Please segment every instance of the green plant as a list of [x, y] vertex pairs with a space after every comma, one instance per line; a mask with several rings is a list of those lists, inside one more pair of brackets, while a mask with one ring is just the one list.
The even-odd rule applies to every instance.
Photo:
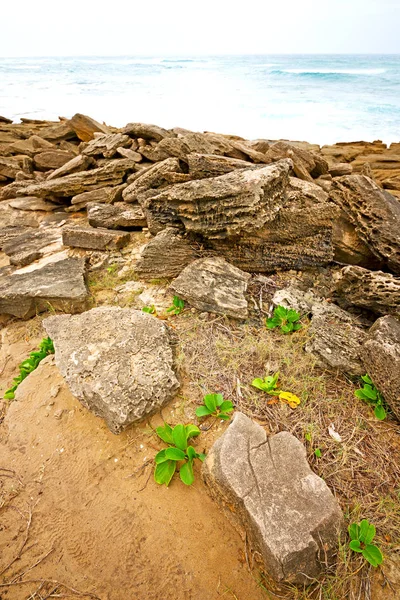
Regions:
[[279, 326], [283, 333], [287, 334], [291, 332], [296, 331], [302, 328], [302, 324], [298, 322], [300, 318], [300, 314], [293, 309], [286, 308], [280, 305], [274, 309], [274, 317], [266, 319], [266, 325], [268, 329], [273, 329]]
[[172, 314], [179, 315], [184, 309], [185, 304], [184, 301], [177, 296], [174, 296], [172, 306], [167, 309], [167, 312]]
[[184, 484], [190, 485], [194, 482], [193, 466], [193, 462], [196, 458], [202, 461], [206, 458], [204, 453], [197, 453], [194, 447], [188, 444], [189, 439], [200, 435], [200, 429], [196, 426], [192, 424], [186, 425], [178, 424], [173, 428], [165, 422], [163, 427], [158, 427], [156, 430], [157, 435], [170, 446], [158, 452], [155, 458], [156, 467], [154, 474], [155, 481], [159, 484], [164, 484], [168, 486], [176, 470], [179, 462], [181, 465], [179, 469], [180, 478]]
[[156, 315], [157, 313], [156, 309], [154, 305], [150, 305], [152, 306], [145, 306], [142, 308], [142, 312], [150, 314], [152, 314]]
[[196, 416], [199, 417], [209, 416], [210, 415], [227, 421], [230, 417], [228, 413], [232, 412], [234, 409], [234, 404], [230, 401], [224, 401], [223, 394], [208, 394], [210, 395], [205, 395], [203, 400], [204, 404], [200, 406], [196, 409]]
[[386, 411], [384, 407], [384, 400], [381, 394], [372, 381], [370, 377], [366, 373], [366, 375], [360, 377], [364, 383], [363, 387], [355, 391], [355, 396], [363, 400], [374, 407], [374, 413], [377, 419], [382, 420], [386, 419]]
[[264, 378], [256, 378], [253, 380], [251, 385], [271, 395], [279, 395], [281, 390], [277, 389], [277, 384], [279, 377], [279, 371], [272, 376], [267, 376]]
[[350, 549], [356, 552], [361, 553], [364, 557], [372, 566], [376, 567], [383, 562], [383, 557], [379, 548], [371, 543], [375, 536], [376, 530], [374, 525], [370, 524], [368, 520], [364, 519], [358, 524], [354, 523], [349, 526], [348, 530], [351, 540], [349, 544]]
[[39, 346], [39, 351], [31, 352], [28, 358], [23, 361], [19, 366], [20, 375], [13, 379], [13, 386], [7, 390], [4, 395], [4, 399], [14, 399], [16, 390], [18, 386], [32, 371], [36, 369], [39, 363], [48, 355], [54, 353], [54, 346], [52, 340], [49, 338], [43, 338]]

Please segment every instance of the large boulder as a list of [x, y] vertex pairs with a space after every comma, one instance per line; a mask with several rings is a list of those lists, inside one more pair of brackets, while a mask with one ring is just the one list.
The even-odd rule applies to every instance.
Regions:
[[379, 315], [384, 315], [388, 314], [400, 316], [400, 279], [390, 274], [379, 271], [371, 271], [358, 266], [346, 266], [335, 277], [336, 292], [339, 302], [345, 307], [353, 305], [367, 309]]
[[54, 149], [44, 151], [36, 154], [34, 158], [34, 164], [36, 169], [41, 171], [42, 170], [44, 171], [52, 169], [57, 169], [69, 162], [76, 157], [72, 152], [66, 150]]
[[182, 236], [179, 231], [173, 228], [166, 228], [149, 241], [143, 249], [140, 257], [134, 268], [136, 274], [142, 279], [169, 278], [178, 276], [184, 268], [196, 259], [197, 255], [187, 239]]
[[236, 413], [233, 422], [211, 449], [203, 466], [203, 477], [211, 494], [223, 508], [237, 526], [246, 532], [251, 546], [261, 555], [266, 570], [275, 580], [307, 585], [316, 578], [329, 566], [333, 564], [338, 545], [339, 531], [342, 524], [342, 515], [338, 503], [324, 481], [312, 472], [306, 458], [306, 450], [299, 440], [286, 431], [268, 437], [264, 429], [241, 413]]
[[378, 187], [378, 185], [368, 177], [363, 175], [350, 175], [334, 179], [331, 190], [331, 197], [342, 209], [346, 214], [349, 221], [354, 225], [359, 236], [379, 259], [387, 264], [388, 268], [395, 273], [400, 274], [400, 204], [397, 198]]
[[284, 160], [260, 169], [238, 170], [220, 176], [169, 186], [160, 190], [150, 190], [138, 194], [138, 200], [142, 207], [147, 218], [150, 231], [155, 234], [168, 226], [184, 227], [188, 231], [203, 235], [209, 238], [224, 238], [237, 234], [258, 229], [274, 218], [284, 203], [284, 191], [287, 185], [291, 161]]
[[19, 236], [14, 237], [4, 244], [3, 249], [4, 253], [9, 256], [11, 265], [24, 266], [46, 255], [61, 249], [61, 232], [59, 228], [45, 227], [47, 228], [30, 228]]
[[231, 265], [222, 258], [218, 257], [212, 257], [197, 260], [188, 265], [176, 279], [171, 284], [171, 290], [200, 311], [206, 311], [225, 315], [239, 319], [246, 319], [248, 315], [248, 307], [245, 295], [250, 275]]
[[112, 433], [119, 433], [130, 425], [161, 409], [174, 395], [179, 386], [175, 373], [173, 338], [167, 325], [154, 317], [137, 310], [115, 307], [99, 307], [77, 316], [65, 315], [50, 317], [43, 322], [44, 328], [54, 342], [56, 363], [74, 395], [81, 401], [83, 405], [105, 420]]
[[400, 321], [391, 316], [386, 316], [378, 319], [371, 328], [362, 349], [362, 358], [366, 371], [382, 394], [395, 415], [400, 421]]

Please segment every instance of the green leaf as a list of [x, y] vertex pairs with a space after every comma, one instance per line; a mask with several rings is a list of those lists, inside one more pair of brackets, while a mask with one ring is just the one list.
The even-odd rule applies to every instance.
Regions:
[[204, 396], [204, 403], [207, 408], [213, 413], [216, 411], [217, 405], [217, 394], [211, 394]]
[[197, 408], [195, 413], [197, 417], [203, 417], [212, 414], [212, 410], [211, 412], [206, 406], [202, 405]]
[[217, 407], [222, 407], [220, 406], [224, 403], [224, 399], [222, 394], [215, 394], [217, 405]]
[[293, 331], [297, 331], [301, 329], [302, 328], [302, 324], [300, 323], [295, 323], [293, 326]]
[[360, 541], [364, 543], [365, 544], [370, 544], [375, 536], [376, 530], [374, 525], [370, 524], [368, 520], [367, 519], [363, 519], [360, 523], [360, 532], [359, 537]]
[[357, 523], [353, 523], [348, 527], [348, 531], [351, 539], [354, 540], [358, 540], [360, 535], [360, 528], [358, 524]]
[[274, 388], [276, 387], [279, 377], [280, 373], [279, 371], [273, 375], [271, 383]]
[[155, 457], [155, 459], [154, 459], [156, 464], [159, 464], [168, 460], [165, 453], [166, 453], [166, 449], [162, 449], [164, 450], [159, 451]]
[[280, 305], [278, 305], [274, 310], [274, 315], [280, 319], [286, 319], [289, 311], [288, 309]]
[[187, 435], [185, 426], [181, 424], [177, 424], [172, 431], [172, 433], [173, 441], [176, 447], [184, 451], [186, 451], [187, 445], [187, 441], [188, 437]]
[[177, 448], [170, 447], [165, 450], [165, 456], [168, 460], [172, 460], [177, 461], [184, 460], [186, 459], [186, 455], [184, 451]]
[[317, 447], [314, 451], [314, 453], [317, 458], [321, 458], [322, 454], [320, 449], [318, 448]]
[[174, 296], [173, 299], [173, 305], [177, 308], [182, 310], [184, 308], [185, 304], [184, 300], [178, 297], [179, 296]]
[[169, 424], [165, 423], [164, 422], [164, 427], [159, 426], [161, 427], [156, 428], [156, 432], [159, 437], [165, 442], [169, 444], [173, 444], [174, 442], [172, 435], [172, 429]]
[[286, 324], [281, 326], [281, 329], [283, 333], [287, 334], [293, 331], [293, 323], [288, 323]]
[[188, 446], [187, 451], [187, 455], [189, 459], [189, 460], [193, 461], [197, 456], [197, 454], [195, 448], [192, 446]]
[[7, 400], [10, 400], [15, 398], [15, 396], [14, 391], [13, 391], [10, 389], [5, 392], [3, 398]]
[[187, 440], [191, 438], [191, 437], [195, 437], [199, 435], [200, 435], [201, 432], [199, 428], [196, 426], [192, 424], [189, 424], [185, 426]]
[[281, 321], [278, 317], [274, 317], [272, 318], [267, 318], [266, 321], [266, 325], [268, 329], [273, 329], [279, 326]]
[[371, 399], [372, 400], [376, 400], [377, 398], [377, 390], [370, 385], [366, 384], [363, 388], [364, 395]]
[[154, 478], [156, 482], [160, 484], [164, 484], [168, 486], [175, 472], [177, 462], [168, 460], [157, 465], [154, 473]]
[[360, 545], [360, 541], [358, 540], [352, 540], [349, 544], [349, 546], [353, 551], [361, 553], [363, 551]]
[[359, 390], [355, 390], [354, 395], [359, 398], [365, 401], [370, 403], [370, 399], [365, 395], [363, 389], [357, 389]]
[[219, 407], [220, 411], [223, 412], [230, 412], [234, 410], [234, 406], [232, 402], [230, 401], [224, 401]]
[[197, 456], [197, 458], [201, 460], [203, 462], [205, 460], [206, 456], [206, 454], [202, 453], [198, 453]]
[[220, 413], [219, 415], [218, 413], [218, 418], [224, 420], [228, 420], [230, 419], [230, 415], [229, 415], [225, 413]]
[[374, 410], [374, 413], [377, 419], [382, 420], [383, 420], [386, 418], [387, 414], [384, 408], [381, 404], [377, 404]]
[[264, 381], [263, 379], [259, 378], [255, 378], [252, 382], [252, 386], [263, 391], [267, 391], [268, 387], [268, 386]]
[[294, 322], [299, 320], [300, 316], [300, 314], [296, 311], [294, 309], [290, 309], [287, 314], [287, 317], [286, 317], [288, 321], [294, 323]]
[[366, 383], [372, 385], [373, 383], [371, 379], [368, 375], [367, 373], [366, 375], [362, 376], [361, 377], [362, 380]]
[[180, 477], [182, 481], [185, 485], [190, 485], [194, 482], [193, 465], [192, 461], [187, 461], [180, 469]]
[[362, 553], [364, 557], [372, 566], [376, 567], [382, 563], [383, 561], [383, 556], [380, 550], [377, 546], [373, 545], [367, 545], [362, 551]]

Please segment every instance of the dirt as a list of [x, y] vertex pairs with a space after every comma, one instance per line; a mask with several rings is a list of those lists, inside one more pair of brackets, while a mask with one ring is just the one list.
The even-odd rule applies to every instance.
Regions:
[[[103, 600], [212, 600], [220, 597], [257, 600], [265, 597], [246, 563], [244, 542], [207, 494], [197, 468], [195, 485], [186, 488], [178, 479], [168, 488], [156, 484], [153, 479], [152, 458], [163, 445], [150, 429], [162, 423], [160, 415], [118, 436], [109, 432], [102, 420], [87, 411], [72, 395], [53, 362], [50, 356], [18, 388], [16, 399], [10, 404], [0, 429], [0, 467], [11, 471], [0, 471], [0, 572], [17, 556], [26, 536], [27, 526], [31, 517], [27, 540], [19, 559], [3, 573], [3, 581], [10, 582], [19, 574], [38, 564], [25, 574], [24, 580], [35, 580], [29, 584], [0, 587], [0, 599], [19, 600], [32, 597], [35, 590], [54, 587], [60, 582], [80, 592], [91, 592]], [[13, 359], [2, 374], [2, 381], [9, 382], [10, 372], [36, 343], [36, 336], [20, 337], [25, 325], [19, 324], [8, 329], [3, 337], [13, 342]], [[164, 419], [174, 422], [179, 405], [163, 410]], [[222, 430], [201, 437], [207, 448]], [[57, 588], [67, 597], [77, 597], [66, 589]], [[53, 584], [44, 584], [42, 580], [52, 580]]]

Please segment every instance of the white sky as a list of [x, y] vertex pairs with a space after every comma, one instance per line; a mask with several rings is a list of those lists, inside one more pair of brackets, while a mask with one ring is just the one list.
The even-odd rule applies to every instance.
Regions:
[[137, 55], [246, 54], [313, 53], [400, 53], [400, 0], [196, 0], [97, 0], [70, 0], [61, 3], [54, 0], [0, 0], [0, 57], [22, 56]]

